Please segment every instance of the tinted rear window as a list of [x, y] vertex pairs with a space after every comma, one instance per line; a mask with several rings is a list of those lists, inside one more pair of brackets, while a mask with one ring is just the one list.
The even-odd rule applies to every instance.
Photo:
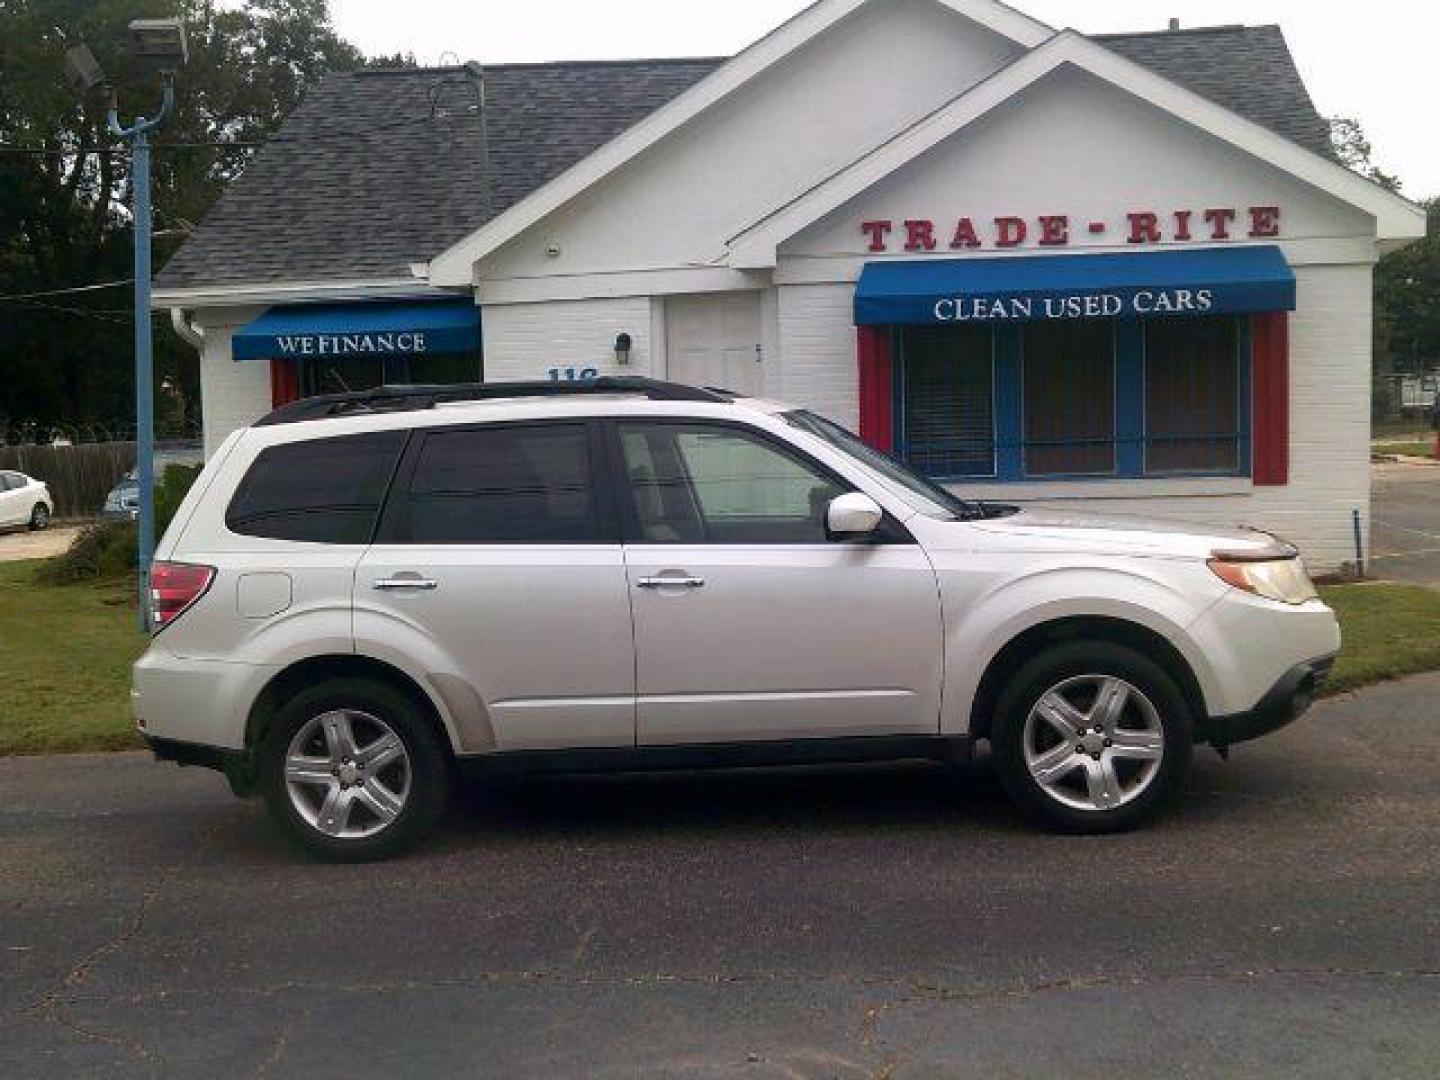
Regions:
[[392, 472], [406, 439], [406, 432], [396, 431], [299, 442], [268, 448], [259, 455], [239, 487], [225, 516], [229, 530], [244, 535], [295, 541], [343, 544], [369, 543]]
[[579, 425], [509, 425], [493, 428], [427, 432], [408, 490], [396, 509], [394, 542], [436, 544], [553, 543], [594, 543], [601, 539], [586, 428]]

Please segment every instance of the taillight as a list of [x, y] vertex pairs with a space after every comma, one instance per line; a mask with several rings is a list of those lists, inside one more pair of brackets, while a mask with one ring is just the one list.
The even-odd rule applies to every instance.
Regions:
[[215, 568], [209, 566], [161, 561], [152, 564], [150, 580], [151, 620], [152, 632], [158, 632], [177, 618], [203, 595], [215, 577]]

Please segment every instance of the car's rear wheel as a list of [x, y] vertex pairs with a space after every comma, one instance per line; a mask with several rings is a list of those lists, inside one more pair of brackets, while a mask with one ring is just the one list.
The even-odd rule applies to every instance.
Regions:
[[1021, 668], [999, 701], [991, 733], [996, 769], [1007, 791], [1024, 812], [1048, 827], [1071, 833], [1115, 832], [1135, 826], [1173, 796], [1188, 770], [1192, 746], [1190, 710], [1174, 679], [1160, 666], [1135, 650], [1105, 642], [1080, 642], [1049, 648]]
[[420, 841], [432, 830], [447, 801], [449, 773], [446, 752], [431, 723], [406, 695], [382, 682], [353, 678], [331, 680], [300, 692], [279, 710], [260, 747], [259, 761], [262, 791], [271, 813], [289, 837], [313, 855], [332, 861], [364, 861], [392, 856]]
[[38, 531], [47, 528], [50, 520], [50, 513], [48, 507], [43, 503], [36, 503], [32, 510], [28, 527], [33, 531]]

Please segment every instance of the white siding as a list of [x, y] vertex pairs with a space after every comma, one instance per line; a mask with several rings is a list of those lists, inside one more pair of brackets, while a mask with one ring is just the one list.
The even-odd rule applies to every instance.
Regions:
[[[706, 265], [729, 238], [873, 147], [879, 145], [1006, 64], [1020, 52], [1020, 46], [929, 0], [889, 0], [865, 6], [724, 100], [478, 265], [479, 281]], [[558, 245], [558, 257], [545, 254], [551, 243]]]
[[[550, 368], [595, 368], [599, 374], [647, 376], [651, 374], [652, 300], [647, 297], [484, 306], [481, 315], [486, 381], [511, 381], [548, 378]], [[618, 333], [629, 333], [633, 343], [630, 363], [622, 368], [615, 363], [614, 344]]]
[[234, 332], [260, 314], [261, 309], [213, 309], [203, 313], [201, 326], [205, 338], [200, 364], [204, 452], [207, 458], [231, 432], [251, 424], [270, 411], [272, 402], [269, 363], [263, 360], [235, 362], [231, 356], [231, 338]]
[[[969, 216], [985, 245], [974, 254], [996, 254], [994, 219], [1014, 214], [1027, 223], [1027, 238], [1018, 250], [1054, 254], [1081, 249], [1137, 250], [1129, 241], [1128, 212], [1157, 213], [1166, 246], [1188, 246], [1174, 240], [1174, 211], [1191, 210], [1191, 245], [1213, 242], [1203, 215], [1207, 208], [1233, 208], [1238, 214], [1229, 231], [1233, 240], [1247, 240], [1250, 206], [1279, 206], [1281, 240], [1374, 238], [1375, 221], [1368, 215], [1085, 72], [1063, 67], [781, 245], [781, 255], [805, 259], [869, 254], [863, 221], [892, 220], [889, 256], [915, 258], [905, 251], [905, 219], [932, 219], [937, 246], [931, 258], [973, 254], [949, 249], [959, 218]], [[1037, 217], [1043, 214], [1068, 216], [1068, 245], [1050, 248], [1041, 247]], [[1107, 231], [1091, 236], [1088, 222], [1104, 223]]]
[[856, 333], [853, 323], [853, 285], [786, 286], [778, 288], [780, 367], [767, 378], [767, 395], [810, 408], [854, 430], [858, 425], [859, 408]]

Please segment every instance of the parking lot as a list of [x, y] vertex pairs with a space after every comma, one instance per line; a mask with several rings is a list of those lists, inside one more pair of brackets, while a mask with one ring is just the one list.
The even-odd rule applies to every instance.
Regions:
[[1373, 467], [1372, 538], [1371, 571], [1382, 577], [1440, 587], [1440, 465], [1381, 464]]
[[406, 860], [367, 867], [305, 863], [282, 844], [257, 805], [232, 801], [217, 775], [152, 763], [144, 754], [0, 760], [0, 946], [3, 964], [0, 1073], [11, 1076], [210, 1074], [778, 1077], [1112, 1075], [1391, 1076], [1429, 1073], [1440, 1054], [1440, 784], [1440, 676], [1424, 676], [1322, 704], [1303, 723], [1221, 761], [1202, 750], [1184, 804], [1150, 829], [1117, 838], [1071, 839], [1037, 834], [1016, 818], [983, 764], [960, 775], [929, 767], [537, 780], [471, 793], [437, 841]]

